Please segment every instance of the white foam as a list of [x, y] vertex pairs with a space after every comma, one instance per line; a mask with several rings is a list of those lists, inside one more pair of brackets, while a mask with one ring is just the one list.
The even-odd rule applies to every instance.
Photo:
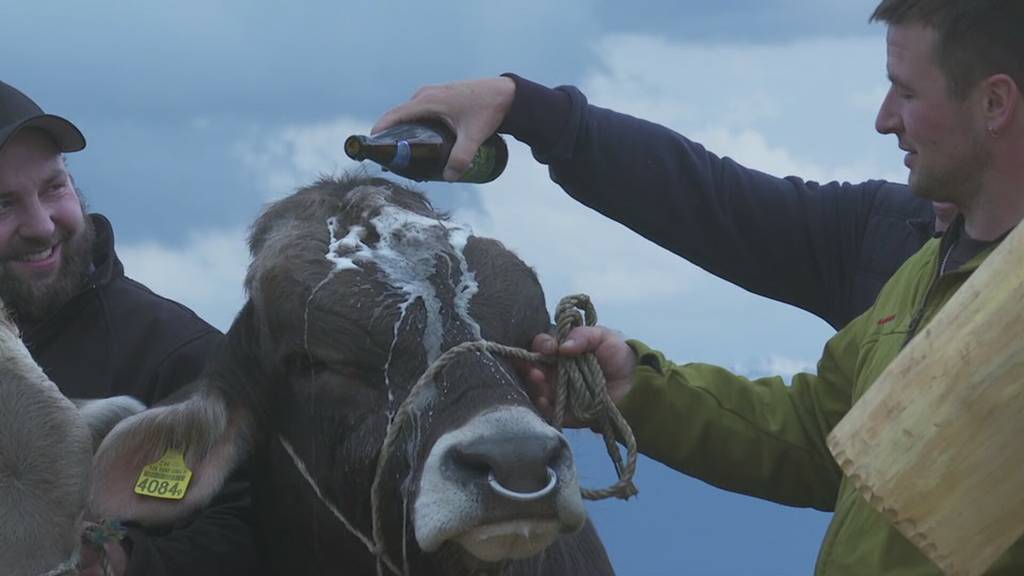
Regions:
[[330, 244], [325, 257], [335, 264], [335, 271], [347, 269], [359, 269], [353, 259], [341, 255], [342, 250], [350, 253], [355, 252], [360, 252], [362, 248], [366, 248], [362, 241], [365, 237], [366, 230], [362, 226], [354, 225], [350, 228], [346, 236], [340, 239], [336, 237], [338, 226], [337, 218], [332, 217], [327, 220], [327, 224], [330, 236]]
[[482, 339], [479, 325], [471, 316], [469, 310], [470, 301], [479, 290], [479, 285], [476, 281], [475, 273], [470, 270], [464, 253], [471, 231], [465, 228], [458, 227], [450, 229], [449, 237], [455, 254], [459, 261], [459, 266], [461, 274], [460, 281], [455, 290], [455, 304], [457, 312], [471, 329], [471, 335], [474, 340]]
[[[338, 238], [342, 223], [337, 216], [326, 220], [331, 242], [325, 257], [334, 264], [334, 268], [321, 285], [342, 270], [369, 270], [366, 264], [373, 264], [382, 281], [404, 295], [404, 299], [398, 304], [399, 316], [394, 325], [392, 339], [384, 369], [386, 386], [389, 392], [389, 416], [393, 416], [394, 405], [388, 374], [395, 349], [410, 306], [418, 300], [423, 303], [425, 314], [421, 335], [427, 363], [431, 363], [440, 356], [445, 334], [463, 332], [467, 339], [481, 339], [480, 325], [470, 315], [470, 301], [479, 290], [475, 275], [469, 268], [464, 251], [472, 230], [394, 206], [385, 204], [383, 199], [369, 208], [379, 210], [377, 215], [369, 220], [379, 238], [373, 247], [366, 244], [367, 228], [353, 223], [343, 237]], [[438, 256], [446, 258], [458, 271], [458, 281], [453, 287], [455, 312], [459, 322], [445, 326], [442, 316], [442, 303], [431, 280], [435, 275], [444, 282], [448, 275], [437, 275]]]

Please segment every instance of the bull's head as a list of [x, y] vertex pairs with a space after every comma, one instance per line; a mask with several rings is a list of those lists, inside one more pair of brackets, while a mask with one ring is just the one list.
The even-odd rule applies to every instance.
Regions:
[[[479, 238], [434, 211], [424, 197], [385, 180], [324, 180], [269, 207], [253, 227], [250, 245], [253, 258], [246, 283], [250, 298], [229, 332], [227, 349], [195, 395], [119, 426], [101, 452], [99, 473], [108, 477], [130, 461], [128, 470], [155, 459], [171, 445], [184, 449], [190, 465], [218, 481], [253, 441], [257, 447], [257, 504], [264, 531], [274, 534], [272, 552], [281, 571], [319, 573], [345, 567], [352, 572], [459, 573], [518, 562], [532, 566], [562, 562], [555, 553], [537, 555], [563, 534], [577, 531], [586, 521], [567, 440], [536, 413], [514, 368], [505, 360], [487, 353], [469, 352], [458, 356], [406, 403], [411, 389], [443, 352], [462, 342], [484, 339], [522, 348], [549, 325], [542, 291], [533, 271], [497, 241]], [[117, 494], [97, 493], [97, 506], [106, 515], [122, 516], [148, 508], [156, 519], [164, 502], [138, 504], [127, 485], [137, 473], [127, 473]], [[572, 572], [595, 574], [609, 571], [603, 550], [595, 539], [584, 552], [577, 549]], [[390, 429], [397, 440], [387, 451], [380, 449]], [[370, 497], [375, 480], [380, 484], [379, 499]], [[186, 438], [183, 429], [206, 431]], [[410, 417], [395, 420], [400, 409]]]

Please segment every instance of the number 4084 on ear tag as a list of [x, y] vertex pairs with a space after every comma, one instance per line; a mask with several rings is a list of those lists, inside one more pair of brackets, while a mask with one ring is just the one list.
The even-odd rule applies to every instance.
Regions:
[[185, 464], [182, 452], [177, 450], [167, 450], [162, 458], [145, 466], [134, 488], [134, 492], [140, 495], [165, 499], [180, 500], [185, 496], [192, 474]]

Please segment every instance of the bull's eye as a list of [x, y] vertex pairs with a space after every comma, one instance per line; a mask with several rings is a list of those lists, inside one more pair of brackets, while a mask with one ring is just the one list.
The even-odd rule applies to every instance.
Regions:
[[362, 382], [365, 380], [365, 374], [363, 370], [358, 367], [350, 365], [337, 365], [330, 368], [332, 373], [348, 380], [356, 380]]
[[356, 385], [362, 387], [372, 387], [372, 369], [354, 364], [341, 361], [333, 361], [329, 362], [305, 353], [298, 353], [288, 356], [287, 365], [289, 374], [300, 381], [311, 377], [321, 381], [336, 384]]

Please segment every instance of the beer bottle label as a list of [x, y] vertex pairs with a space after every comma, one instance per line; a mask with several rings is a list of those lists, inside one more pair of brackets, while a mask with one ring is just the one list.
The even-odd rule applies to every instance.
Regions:
[[494, 168], [496, 161], [496, 153], [494, 147], [490, 146], [481, 146], [478, 149], [471, 162], [470, 166], [460, 179], [460, 181], [467, 182], [479, 182], [488, 180]]
[[388, 168], [396, 171], [400, 171], [408, 167], [412, 157], [411, 148], [407, 140], [401, 140], [397, 142], [395, 156], [389, 164]]

